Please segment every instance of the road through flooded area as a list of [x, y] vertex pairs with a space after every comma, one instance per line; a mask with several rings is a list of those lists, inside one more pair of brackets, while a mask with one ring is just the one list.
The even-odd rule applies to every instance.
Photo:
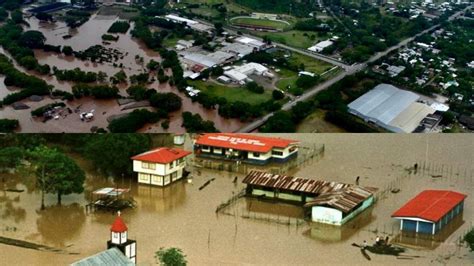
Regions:
[[[103, 71], [109, 78], [121, 70], [126, 73], [127, 77], [146, 72], [146, 65], [150, 60], [161, 61], [159, 53], [148, 48], [140, 41], [132, 37], [130, 32], [133, 27], [133, 22], [130, 30], [125, 34], [119, 34], [118, 41], [104, 45], [101, 36], [106, 33], [110, 26], [120, 18], [116, 16], [106, 16], [94, 14], [91, 19], [77, 29], [69, 29], [64, 22], [59, 21], [52, 23], [41, 22], [33, 16], [27, 19], [29, 27], [24, 30], [36, 30], [42, 32], [46, 38], [46, 44], [65, 46], [70, 46], [76, 51], [82, 51], [94, 45], [103, 45], [107, 48], [114, 49], [122, 54], [116, 62], [92, 62], [87, 60], [83, 61], [72, 56], [39, 50], [35, 50], [35, 56], [41, 64], [47, 64], [65, 70], [79, 68], [84, 71], [98, 72]], [[123, 110], [125, 106], [120, 106], [116, 100], [97, 100], [90, 98], [85, 98], [66, 102], [67, 107], [73, 110], [78, 109], [78, 112], [67, 116], [62, 116], [57, 120], [51, 120], [45, 123], [41, 120], [32, 118], [30, 114], [31, 110], [59, 100], [54, 100], [47, 97], [42, 102], [33, 102], [28, 99], [21, 101], [31, 109], [15, 110], [9, 105], [0, 110], [0, 118], [18, 119], [20, 123], [20, 132], [69, 132], [73, 133], [82, 132], [90, 132], [91, 127], [106, 128], [108, 124], [107, 117], [130, 113], [133, 109]], [[224, 132], [231, 132], [240, 129], [246, 124], [236, 119], [226, 119], [218, 115], [215, 109], [207, 110], [173, 87], [166, 84], [160, 84], [155, 77], [153, 82], [146, 87], [155, 89], [159, 92], [174, 92], [183, 99], [183, 106], [181, 111], [170, 114], [170, 124], [166, 132], [184, 133], [186, 129], [182, 128], [182, 112], [187, 111], [200, 114], [203, 119], [213, 121], [217, 129]], [[41, 78], [56, 89], [71, 92], [74, 82], [60, 81], [53, 75], [40, 75], [33, 71], [28, 71], [14, 62], [15, 67], [21, 71]], [[6, 87], [3, 82], [4, 77], [0, 75], [0, 99], [15, 91], [15, 88]], [[165, 132], [158, 122], [157, 124], [144, 126], [139, 132], [151, 132], [156, 133]], [[88, 112], [94, 109], [95, 119], [90, 122], [81, 122], [79, 112]], [[127, 97], [126, 89], [130, 84], [122, 84], [118, 86], [121, 96]], [[0, 52], [10, 57], [8, 53], [0, 47]], [[70, 35], [72, 38], [64, 39], [64, 35]]]
[[[473, 253], [459, 244], [459, 240], [473, 224], [474, 216], [474, 138], [469, 135], [388, 135], [316, 134], [308, 135], [277, 135], [300, 140], [304, 144], [325, 144], [325, 151], [322, 158], [308, 160], [286, 173], [302, 177], [349, 183], [354, 183], [356, 176], [360, 176], [360, 185], [379, 188], [376, 204], [347, 224], [341, 227], [328, 226], [304, 221], [302, 209], [297, 206], [248, 198], [240, 198], [224, 212], [216, 214], [216, 208], [243, 190], [244, 186], [241, 182], [244, 175], [230, 172], [190, 168], [192, 178], [163, 188], [138, 185], [135, 177], [130, 176], [114, 179], [96, 172], [88, 162], [74, 155], [87, 174], [84, 193], [64, 196], [62, 206], [56, 206], [56, 195], [46, 195], [47, 210], [40, 211], [40, 192], [34, 189], [34, 178], [23, 174], [3, 175], [1, 185], [4, 190], [8, 188], [25, 189], [20, 193], [0, 191], [0, 236], [23, 240], [58, 248], [63, 252], [38, 251], [0, 244], [0, 255], [6, 264], [50, 264], [64, 265], [104, 250], [110, 235], [109, 231], [116, 214], [102, 212], [86, 213], [85, 206], [91, 199], [91, 192], [102, 187], [130, 187], [132, 195], [137, 204], [137, 208], [125, 210], [122, 215], [129, 228], [129, 238], [137, 240], [138, 264], [143, 265], [155, 264], [154, 253], [161, 247], [178, 247], [182, 249], [191, 265], [240, 265], [244, 264], [287, 265], [338, 265], [343, 264], [366, 265], [367, 261], [352, 243], [360, 244], [365, 240], [373, 244], [377, 235], [388, 236], [393, 240], [399, 233], [399, 224], [389, 216], [406, 202], [424, 189], [443, 189], [454, 190], [468, 195], [461, 224], [444, 241], [428, 247], [420, 241], [419, 247], [407, 249], [404, 259], [394, 256], [370, 254], [373, 263], [387, 265], [427, 265], [431, 264], [468, 265], [474, 262]], [[416, 162], [421, 166], [416, 174], [409, 170]], [[184, 148], [191, 149], [191, 143], [188, 135]], [[201, 185], [214, 178], [209, 185], [200, 190]], [[399, 193], [390, 193], [395, 188], [399, 189]], [[237, 175], [238, 183], [232, 182]]]

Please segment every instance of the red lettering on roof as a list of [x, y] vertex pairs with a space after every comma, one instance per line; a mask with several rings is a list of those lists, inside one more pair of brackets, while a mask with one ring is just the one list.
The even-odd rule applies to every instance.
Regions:
[[274, 148], [285, 148], [292, 144], [296, 143], [299, 141], [286, 139], [271, 137], [266, 137], [253, 135], [232, 133], [207, 133], [209, 134], [204, 134], [198, 137], [195, 144], [201, 145], [224, 148], [247, 151], [256, 152], [261, 152], [265, 153], [270, 151]]

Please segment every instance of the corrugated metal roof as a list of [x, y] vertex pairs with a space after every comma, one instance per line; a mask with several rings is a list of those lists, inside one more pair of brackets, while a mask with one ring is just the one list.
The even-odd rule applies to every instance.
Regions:
[[411, 104], [420, 98], [418, 95], [412, 92], [401, 90], [389, 84], [379, 84], [372, 90], [366, 93], [349, 104], [348, 107], [354, 112], [366, 117], [380, 122], [384, 124], [388, 124]]
[[127, 258], [118, 248], [112, 248], [96, 254], [92, 256], [88, 257], [76, 262], [72, 263], [71, 266], [97, 266], [101, 265], [120, 266], [125, 265], [127, 266], [132, 265], [136, 265], [132, 261]]
[[467, 196], [463, 194], [457, 192], [445, 190], [425, 190], [412, 199], [398, 210], [392, 214], [392, 217], [414, 217], [423, 219], [428, 220], [433, 222], [437, 222], [452, 209], [458, 204], [464, 200]]
[[371, 196], [378, 189], [370, 187], [363, 187], [350, 184], [302, 178], [290, 176], [280, 175], [259, 171], [252, 171], [244, 178], [243, 183], [250, 185], [255, 185], [269, 188], [314, 194], [317, 198], [305, 204], [306, 207], [320, 205], [327, 205], [346, 213], [350, 211], [359, 204]]

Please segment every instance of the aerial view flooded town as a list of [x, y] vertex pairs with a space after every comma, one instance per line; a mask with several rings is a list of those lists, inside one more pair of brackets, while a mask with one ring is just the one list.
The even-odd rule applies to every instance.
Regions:
[[421, 265], [435, 264], [470, 265], [474, 260], [474, 167], [474, 140], [469, 134], [452, 137], [434, 134], [413, 135], [361, 134], [267, 134], [206, 133], [202, 134], [83, 134], [5, 135], [1, 137], [0, 164], [2, 171], [0, 209], [0, 251], [5, 264], [76, 265], [154, 265], [276, 265], [348, 264]]
[[0, 265], [72, 265], [76, 266], [159, 265], [165, 266], [208, 265], [474, 265], [474, 53], [474, 0], [87, 0], [0, 0]]
[[342, 1], [290, 0], [259, 1], [255, 0], [164, 0], [150, 1], [80, 0], [42, 1], [2, 0], [0, 4], [0, 132], [82, 132], [156, 133], [213, 132], [406, 132], [471, 132], [474, 128], [473, 70], [474, 66], [473, 4], [469, 0], [437, 1], [430, 0], [402, 1], [346, 0]]

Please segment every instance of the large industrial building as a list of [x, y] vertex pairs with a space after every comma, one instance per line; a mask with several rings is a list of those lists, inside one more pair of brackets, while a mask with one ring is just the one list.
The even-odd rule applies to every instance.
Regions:
[[372, 90], [366, 93], [348, 105], [350, 113], [360, 117], [366, 121], [371, 122], [390, 131], [401, 133], [411, 133], [418, 127], [423, 119], [437, 110], [423, 103], [417, 102], [420, 96], [412, 92], [399, 89], [389, 84], [379, 84]]

